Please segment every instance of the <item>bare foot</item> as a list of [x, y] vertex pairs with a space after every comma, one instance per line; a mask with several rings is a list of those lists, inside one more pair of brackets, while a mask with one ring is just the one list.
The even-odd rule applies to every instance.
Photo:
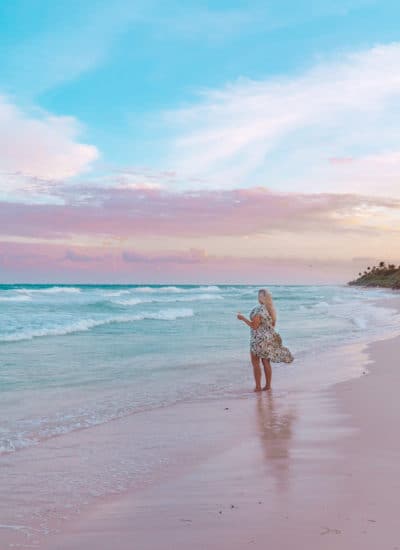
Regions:
[[258, 386], [256, 386], [254, 390], [254, 392], [258, 392], [262, 391], [262, 388]]
[[263, 391], [267, 391], [271, 390], [271, 386], [267, 386], [267, 385], [262, 388]]

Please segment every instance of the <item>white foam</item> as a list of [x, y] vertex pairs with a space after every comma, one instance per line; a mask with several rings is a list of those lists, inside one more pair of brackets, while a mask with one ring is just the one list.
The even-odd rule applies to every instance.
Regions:
[[169, 310], [165, 310], [157, 313], [151, 313], [143, 315], [143, 319], [171, 320], [175, 320], [178, 318], [185, 318], [194, 316], [193, 310], [189, 309], [181, 309], [179, 310], [173, 309]]
[[[377, 306], [369, 299], [364, 298], [359, 301], [346, 302], [346, 301], [334, 296], [330, 304], [324, 301], [316, 303], [313, 307], [319, 311], [319, 315], [324, 315], [332, 319], [340, 319], [346, 323], [351, 323], [353, 336], [359, 337], [360, 333], [364, 335], [367, 331], [372, 334], [395, 326], [399, 322], [400, 318], [396, 310], [387, 307]], [[349, 325], [343, 324], [342, 329]]]
[[19, 289], [15, 289], [17, 292], [25, 294], [37, 293], [50, 294], [66, 293], [75, 294], [80, 293], [82, 289], [75, 287], [64, 287], [55, 286], [51, 287], [37, 289], [23, 288]]
[[160, 287], [154, 290], [157, 290], [161, 292], [180, 293], [188, 291], [186, 290], [188, 289], [181, 288], [174, 286], [167, 286], [163, 287]]
[[361, 317], [352, 317], [351, 320], [352, 322], [357, 328], [362, 329], [366, 329], [368, 325], [368, 323], [366, 319]]
[[149, 287], [137, 287], [133, 289], [136, 292], [142, 292], [146, 293], [150, 292], [157, 293], [159, 292], [164, 293], [176, 293], [180, 294], [183, 293], [206, 292], [210, 293], [211, 292], [219, 292], [222, 290], [217, 286], [212, 285], [208, 286], [202, 286], [191, 288], [186, 288], [174, 286]]
[[165, 303], [188, 302], [202, 301], [217, 300], [221, 300], [224, 298], [218, 295], [212, 294], [203, 294], [199, 295], [190, 296], [166, 297], [142, 298], [132, 298], [124, 300], [115, 300], [111, 302], [123, 306], [134, 306], [139, 304], [150, 303]]
[[112, 291], [104, 293], [103, 296], [108, 297], [115, 297], [120, 296], [125, 294], [129, 294], [131, 292], [128, 290], [120, 290], [118, 291]]
[[0, 297], [0, 301], [3, 302], [25, 302], [30, 301], [33, 299], [29, 296], [19, 295], [20, 296]]
[[316, 308], [321, 308], [326, 309], [324, 308], [329, 308], [329, 304], [325, 301], [321, 301], [317, 303], [313, 306]]
[[13, 437], [9, 438], [0, 439], [0, 454], [6, 454], [14, 452], [37, 444], [37, 442], [33, 439], [24, 437], [18, 434]]
[[122, 323], [146, 320], [162, 320], [171, 321], [181, 318], [194, 316], [193, 309], [167, 309], [156, 312], [141, 313], [129, 316], [117, 316], [100, 319], [88, 319], [82, 320], [62, 326], [52, 327], [45, 327], [41, 329], [33, 329], [11, 334], [7, 334], [0, 337], [0, 341], [5, 342], [14, 342], [24, 340], [30, 340], [37, 337], [54, 336], [60, 336], [78, 332], [87, 331], [95, 327], [113, 323]]
[[220, 292], [221, 290], [221, 288], [217, 286], [213, 285], [209, 285], [211, 286], [201, 286], [194, 290], [196, 290], [208, 292]]
[[130, 298], [132, 299], [122, 300], [112, 300], [111, 302], [118, 305], [127, 306], [134, 306], [139, 304], [156, 302], [154, 301], [157, 301], [152, 299]]

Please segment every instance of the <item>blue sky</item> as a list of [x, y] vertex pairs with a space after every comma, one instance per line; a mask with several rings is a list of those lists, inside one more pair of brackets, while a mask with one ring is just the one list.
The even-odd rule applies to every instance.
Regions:
[[378, 43], [388, 43], [398, 39], [399, 4], [395, 2], [364, 0], [256, 2], [169, 2], [93, 1], [79, 2], [15, 0], [1, 3], [0, 10], [2, 45], [0, 57], [0, 89], [26, 109], [40, 107], [52, 113], [75, 116], [85, 127], [84, 138], [99, 147], [104, 161], [111, 164], [151, 164], [159, 151], [157, 127], [153, 124], [158, 112], [195, 102], [201, 90], [218, 88], [239, 78], [264, 79], [274, 75], [291, 75], [301, 72], [318, 61], [341, 53], [370, 47]]

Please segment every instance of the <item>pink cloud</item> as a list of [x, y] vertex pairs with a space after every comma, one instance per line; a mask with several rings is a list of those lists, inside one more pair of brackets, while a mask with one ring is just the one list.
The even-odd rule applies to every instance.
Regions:
[[104, 260], [106, 256], [93, 256], [86, 254], [77, 253], [70, 249], [65, 252], [65, 254], [64, 259], [72, 262], [76, 262], [80, 263], [85, 262], [99, 262]]
[[120, 238], [135, 236], [175, 236], [198, 237], [221, 235], [247, 235], [277, 231], [370, 231], [364, 227], [355, 225], [353, 218], [347, 226], [346, 219], [363, 210], [377, 207], [389, 209], [400, 209], [400, 200], [349, 194], [326, 194], [276, 193], [263, 188], [175, 193], [159, 189], [110, 189], [74, 186], [72, 190], [63, 187], [59, 198], [64, 200], [66, 204], [42, 204], [0, 203], [0, 233], [9, 236], [25, 236], [51, 239], [76, 235], [105, 237], [110, 236]]
[[[65, 246], [56, 244], [34, 244], [7, 242], [0, 242], [0, 282], [37, 282], [94, 283], [98, 282], [123, 283], [245, 283], [263, 284], [292, 282], [319, 283], [336, 281], [345, 282], [353, 277], [366, 262], [355, 259], [343, 261], [294, 258], [289, 259], [260, 257], [246, 258], [240, 257], [207, 255], [203, 250], [178, 252], [170, 255], [160, 251], [151, 255], [130, 252], [137, 257], [135, 261], [127, 261], [119, 251], [110, 252], [105, 255], [102, 248], [75, 247], [74, 257], [84, 261], [72, 261], [67, 256]], [[198, 253], [199, 261], [184, 261]]]
[[186, 252], [179, 251], [167, 254], [162, 253], [152, 254], [145, 254], [132, 251], [126, 251], [122, 253], [122, 257], [125, 262], [136, 263], [143, 263], [162, 264], [166, 263], [179, 264], [196, 264], [204, 262], [206, 260], [207, 256], [206, 252], [201, 249], [191, 249]]

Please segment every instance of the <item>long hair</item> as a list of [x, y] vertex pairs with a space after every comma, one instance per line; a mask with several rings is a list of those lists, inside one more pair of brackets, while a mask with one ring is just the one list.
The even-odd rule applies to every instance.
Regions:
[[272, 319], [274, 325], [275, 325], [277, 316], [275, 308], [273, 302], [272, 296], [270, 292], [266, 289], [264, 288], [258, 291], [261, 296], [262, 296], [261, 301], [268, 311]]

